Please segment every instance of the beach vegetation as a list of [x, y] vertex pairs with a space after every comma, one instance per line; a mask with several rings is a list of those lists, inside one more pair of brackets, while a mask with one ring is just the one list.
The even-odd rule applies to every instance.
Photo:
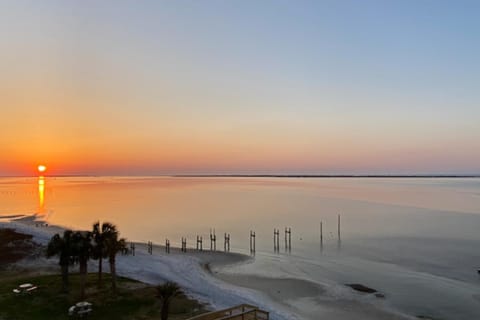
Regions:
[[161, 303], [161, 320], [166, 320], [168, 319], [170, 304], [172, 299], [180, 295], [181, 293], [180, 287], [174, 282], [167, 282], [163, 284], [156, 287], [157, 293], [157, 297]]
[[88, 231], [77, 231], [73, 233], [72, 239], [73, 239], [72, 251], [74, 259], [78, 262], [79, 266], [80, 280], [80, 298], [83, 299], [85, 298], [85, 292], [86, 278], [88, 270], [88, 262], [92, 254], [92, 247], [93, 249], [92, 240], [92, 233]]
[[106, 247], [106, 240], [110, 235], [111, 233], [116, 232], [116, 227], [112, 223], [106, 222], [100, 224], [100, 222], [96, 222], [93, 226], [92, 234], [94, 242], [93, 249], [93, 258], [98, 260], [98, 286], [100, 287], [102, 286], [103, 260], [104, 259], [108, 258]]
[[55, 256], [59, 256], [59, 264], [61, 269], [62, 279], [62, 292], [68, 292], [69, 288], [69, 267], [74, 263], [73, 242], [73, 231], [69, 230], [65, 230], [62, 237], [60, 234], [56, 234], [52, 237], [47, 246], [46, 254], [48, 258]]
[[117, 287], [116, 280], [116, 254], [122, 251], [126, 248], [126, 240], [123, 238], [119, 238], [119, 233], [117, 229], [114, 225], [111, 225], [110, 231], [106, 234], [105, 241], [105, 247], [108, 258], [110, 269], [112, 289], [115, 293]]

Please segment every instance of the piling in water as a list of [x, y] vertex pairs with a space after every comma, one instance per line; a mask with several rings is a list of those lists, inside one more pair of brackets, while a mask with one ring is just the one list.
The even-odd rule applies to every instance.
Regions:
[[254, 231], [250, 231], [250, 253], [253, 254], [254, 254], [256, 250], [255, 249], [255, 233]]
[[216, 251], [216, 238], [215, 229], [213, 229], [213, 234], [211, 229], [210, 231], [210, 250], [212, 251]]
[[230, 252], [230, 234], [225, 233], [224, 236], [224, 251], [226, 252]]

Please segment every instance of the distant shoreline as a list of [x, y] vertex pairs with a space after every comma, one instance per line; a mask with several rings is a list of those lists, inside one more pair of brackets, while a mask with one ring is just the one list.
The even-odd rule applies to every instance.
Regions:
[[[163, 175], [45, 175], [45, 177], [61, 178], [70, 177], [87, 177], [91, 178], [100, 177], [147, 177], [162, 177], [195, 178], [219, 178], [223, 177], [240, 178], [480, 178], [480, 174], [468, 174], [464, 175], [456, 174], [441, 174], [423, 175], [419, 174], [411, 175], [402, 175], [398, 174], [392, 175], [370, 174], [362, 174], [358, 175], [348, 174], [338, 174], [333, 175], [325, 174], [314, 175], [306, 174], [305, 175], [299, 174], [177, 174], [175, 175], [169, 174]], [[0, 176], [0, 178], [36, 178], [39, 176], [30, 176], [7, 175], [3, 176]]]
[[252, 174], [254, 175], [240, 174], [221, 174], [217, 175], [213, 174], [206, 175], [170, 175], [170, 177], [243, 177], [266, 178], [480, 178], [480, 175], [266, 175], [258, 174], [260, 175]]

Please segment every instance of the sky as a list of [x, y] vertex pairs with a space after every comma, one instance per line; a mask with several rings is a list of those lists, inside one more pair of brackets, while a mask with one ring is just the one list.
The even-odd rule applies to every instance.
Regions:
[[476, 1], [195, 1], [13, 1], [0, 1], [0, 175], [34, 175], [38, 163], [46, 164], [50, 175], [147, 175], [178, 174], [476, 174], [480, 172], [480, 2]]

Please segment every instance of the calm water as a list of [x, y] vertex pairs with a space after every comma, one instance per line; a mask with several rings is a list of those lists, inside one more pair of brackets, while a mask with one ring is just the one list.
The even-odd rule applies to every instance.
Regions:
[[[340, 299], [351, 299], [349, 290], [340, 290], [344, 283], [357, 282], [373, 287], [386, 294], [386, 306], [411, 315], [427, 315], [443, 319], [480, 319], [480, 278], [476, 271], [480, 266], [480, 179], [400, 179], [342, 178], [304, 179], [284, 178], [128, 178], [123, 177], [57, 178], [0, 178], [0, 215], [25, 214], [36, 213], [51, 223], [76, 228], [89, 228], [97, 219], [115, 222], [124, 236], [131, 240], [163, 243], [167, 237], [174, 244], [178, 244], [182, 235], [187, 237], [191, 248], [197, 234], [207, 240], [210, 229], [215, 228], [218, 239], [217, 248], [223, 248], [223, 232], [230, 232], [232, 251], [248, 252], [250, 229], [256, 232], [257, 258], [253, 264], [237, 267], [233, 272], [273, 276], [302, 278], [325, 286], [327, 295]], [[287, 226], [292, 228], [292, 251], [285, 253], [283, 229]], [[273, 228], [280, 228], [280, 254], [273, 253]], [[341, 214], [341, 239], [337, 234], [337, 215]], [[323, 245], [320, 244], [320, 225], [323, 221]], [[210, 247], [205, 239], [203, 247]]]

